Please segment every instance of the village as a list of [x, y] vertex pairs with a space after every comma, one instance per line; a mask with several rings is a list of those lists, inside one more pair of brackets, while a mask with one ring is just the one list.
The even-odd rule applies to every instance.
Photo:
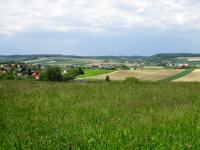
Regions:
[[[76, 65], [72, 64], [60, 65], [57, 67], [61, 68], [62, 74], [66, 74], [71, 68], [83, 68], [83, 70], [85, 69], [98, 70], [104, 69], [105, 70], [141, 70], [145, 68], [152, 67], [156, 68], [163, 67], [178, 69], [184, 69], [192, 67], [194, 67], [188, 64], [177, 64], [176, 62], [170, 61], [166, 61], [161, 64], [161, 65], [155, 63], [149, 64], [152, 66], [144, 66], [146, 65], [142, 62], [128, 63], [129, 62], [123, 63], [95, 63]], [[7, 79], [11, 80], [20, 79], [25, 79], [38, 80], [40, 79], [40, 75], [43, 71], [44, 73], [48, 67], [51, 67], [49, 65], [45, 64], [41, 64], [21, 63], [7, 63], [5, 64], [1, 64], [0, 67], [0, 79]]]
[[46, 67], [46, 66], [38, 64], [37, 65], [35, 64], [28, 64], [21, 63], [17, 64], [1, 64], [0, 67], [0, 74], [1, 78], [3, 76], [7, 79], [26, 79], [24, 78], [31, 79], [39, 79], [39, 72], [44, 71], [45, 71]]

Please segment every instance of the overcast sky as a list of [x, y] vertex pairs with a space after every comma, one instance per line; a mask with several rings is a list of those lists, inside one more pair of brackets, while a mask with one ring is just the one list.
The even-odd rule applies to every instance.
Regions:
[[13, 54], [42, 54], [46, 53], [82, 55], [150, 55], [162, 52], [189, 52], [200, 53], [200, 0], [0, 0], [0, 55]]

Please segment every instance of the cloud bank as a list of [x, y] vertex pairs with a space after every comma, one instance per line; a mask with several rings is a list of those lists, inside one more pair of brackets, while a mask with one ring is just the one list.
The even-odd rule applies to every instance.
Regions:
[[200, 0], [0, 0], [0, 36], [13, 35], [31, 30], [39, 30], [60, 32], [81, 31], [100, 34], [121, 28], [125, 29], [144, 28], [142, 27], [151, 28], [156, 28], [162, 30], [169, 30], [174, 29], [189, 30], [200, 29]]

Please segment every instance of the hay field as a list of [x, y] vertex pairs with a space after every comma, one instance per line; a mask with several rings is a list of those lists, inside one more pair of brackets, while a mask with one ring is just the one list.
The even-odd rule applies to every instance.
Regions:
[[189, 82], [196, 82], [196, 81], [200, 82], [200, 69], [197, 69], [195, 70], [191, 73], [187, 75], [176, 80], [175, 81]]
[[111, 80], [123, 80], [129, 77], [135, 77], [141, 80], [149, 80], [154, 81], [166, 78], [174, 75], [183, 71], [183, 68], [182, 70], [180, 69], [147, 69], [143, 70], [137, 70], [131, 71], [123, 70], [111, 73], [98, 76], [94, 77], [91, 77], [91, 79], [106, 79], [104, 78], [108, 75], [109, 76]]

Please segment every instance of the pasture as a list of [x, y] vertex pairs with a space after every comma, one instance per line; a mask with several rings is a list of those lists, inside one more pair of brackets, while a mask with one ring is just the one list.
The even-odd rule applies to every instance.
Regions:
[[0, 149], [71, 149], [107, 149], [111, 150], [120, 149], [197, 149], [200, 147], [200, 134], [200, 83], [156, 82], [137, 82], [128, 80], [126, 81], [118, 81], [112, 82], [98, 81], [86, 83], [62, 83], [27, 81], [0, 81]]
[[100, 76], [92, 77], [91, 78], [91, 79], [95, 79], [104, 80], [108, 74], [111, 80], [125, 80], [126, 78], [133, 77], [138, 78], [140, 80], [148, 80], [155, 81], [163, 79], [174, 75], [179, 73], [183, 71], [183, 69], [146, 69], [142, 70], [122, 70], [111, 73], [105, 74]]
[[76, 78], [80, 79], [78, 78], [86, 78], [94, 76], [96, 76], [104, 74], [110, 73], [116, 70], [99, 69], [84, 69], [84, 74], [82, 75], [80, 75]]

